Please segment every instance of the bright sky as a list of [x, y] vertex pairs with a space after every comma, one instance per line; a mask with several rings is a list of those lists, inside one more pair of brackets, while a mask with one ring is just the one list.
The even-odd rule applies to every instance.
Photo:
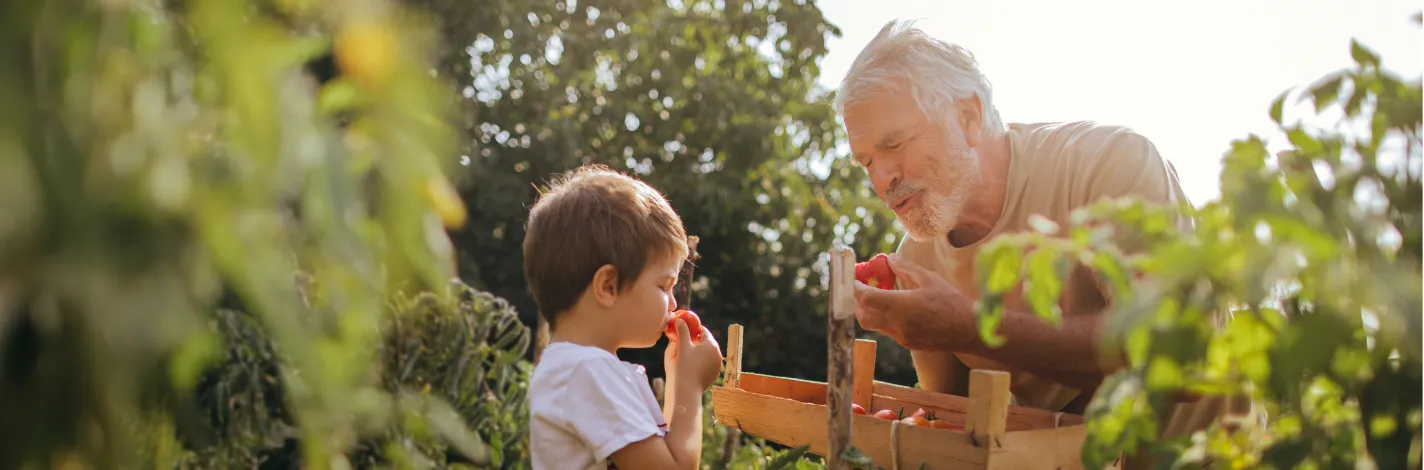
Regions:
[[842, 37], [832, 40], [822, 66], [821, 84], [834, 89], [856, 55], [887, 21], [897, 18], [921, 18], [918, 26], [932, 35], [972, 50], [990, 80], [1001, 116], [1008, 122], [1087, 120], [1126, 125], [1152, 139], [1162, 154], [1174, 164], [1189, 196], [1195, 204], [1218, 198], [1220, 159], [1232, 140], [1257, 132], [1270, 141], [1283, 140], [1268, 117], [1268, 106], [1282, 91], [1352, 65], [1348, 41], [1353, 37], [1382, 55], [1384, 66], [1410, 80], [1421, 75], [1421, 30], [1411, 19], [1422, 7], [1412, 0], [1200, 0], [1196, 1], [1088, 0], [1062, 1], [1038, 0], [818, 0], [830, 22], [842, 29]]

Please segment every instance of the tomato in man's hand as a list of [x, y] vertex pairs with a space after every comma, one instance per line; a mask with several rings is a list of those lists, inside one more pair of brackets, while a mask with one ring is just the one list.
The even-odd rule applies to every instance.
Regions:
[[885, 254], [881, 253], [867, 261], [855, 264], [855, 279], [871, 287], [882, 289], [893, 289], [896, 281], [896, 277], [889, 265], [888, 258]]
[[673, 318], [667, 323], [665, 333], [672, 341], [676, 341], [678, 336], [675, 322], [680, 320], [686, 323], [688, 328], [690, 338], [695, 342], [699, 342], [702, 335], [702, 328], [700, 318], [693, 312], [689, 310], [679, 310], [674, 313]]

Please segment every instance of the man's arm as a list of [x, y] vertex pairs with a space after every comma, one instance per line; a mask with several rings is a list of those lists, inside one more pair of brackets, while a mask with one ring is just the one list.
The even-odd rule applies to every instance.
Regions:
[[976, 333], [973, 340], [958, 346], [963, 352], [986, 358], [1081, 390], [1091, 390], [1097, 388], [1106, 376], [1114, 371], [1117, 367], [1099, 362], [1098, 335], [1102, 317], [1096, 314], [1065, 316], [1059, 327], [1054, 327], [1029, 312], [1006, 308], [997, 333], [1006, 342], [996, 348], [987, 347], [979, 338], [977, 320], [971, 316], [963, 316], [973, 323], [966, 326]]

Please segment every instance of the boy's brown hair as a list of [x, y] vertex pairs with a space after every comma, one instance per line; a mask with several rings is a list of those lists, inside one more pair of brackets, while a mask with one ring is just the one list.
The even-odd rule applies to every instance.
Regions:
[[681, 220], [662, 194], [645, 183], [600, 165], [586, 165], [556, 178], [531, 209], [523, 242], [525, 278], [539, 311], [552, 328], [557, 317], [572, 308], [591, 283], [597, 270], [606, 264], [617, 269], [619, 290], [629, 288], [651, 260], [664, 256], [687, 256], [686, 232]]

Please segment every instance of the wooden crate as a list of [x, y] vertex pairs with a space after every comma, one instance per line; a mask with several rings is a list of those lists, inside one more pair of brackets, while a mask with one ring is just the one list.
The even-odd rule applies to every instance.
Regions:
[[[1081, 416], [1010, 405], [1009, 374], [1001, 371], [972, 370], [968, 398], [900, 386], [874, 380], [875, 341], [854, 340], [850, 361], [850, 368], [831, 364], [830, 384], [742, 372], [742, 327], [734, 324], [729, 328], [723, 386], [712, 387], [713, 415], [721, 425], [788, 446], [810, 445], [810, 452], [827, 458], [828, 468], [850, 468], [836, 455], [852, 444], [878, 467], [889, 469], [1082, 469], [1080, 450], [1085, 434]], [[878, 409], [903, 410], [906, 415], [921, 408], [952, 424], [962, 425], [962, 430], [920, 427], [864, 415], [851, 415], [850, 401], [836, 396], [850, 397], [872, 414]], [[832, 297], [846, 289], [846, 253], [833, 253]], [[833, 312], [831, 322], [846, 321]], [[840, 362], [836, 353], [830, 354], [831, 362]]]

